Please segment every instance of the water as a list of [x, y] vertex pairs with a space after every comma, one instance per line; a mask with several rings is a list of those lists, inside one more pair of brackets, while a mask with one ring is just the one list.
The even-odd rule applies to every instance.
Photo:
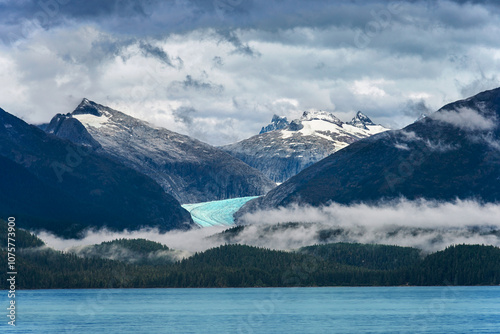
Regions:
[[195, 223], [202, 227], [217, 226], [227, 226], [234, 225], [234, 219], [233, 215], [247, 202], [258, 197], [259, 196], [253, 196], [249, 197], [244, 197], [225, 200], [207, 202], [192, 204], [185, 204], [181, 206], [191, 213], [192, 218]]
[[[17, 325], [14, 331], [7, 323], [5, 315], [0, 326], [0, 333], [213, 333], [415, 333], [500, 333], [500, 287], [386, 287], [380, 288], [266, 288], [246, 289], [127, 289], [105, 290], [49, 290], [19, 291], [17, 297]], [[6, 306], [6, 298], [2, 298], [1, 306]]]

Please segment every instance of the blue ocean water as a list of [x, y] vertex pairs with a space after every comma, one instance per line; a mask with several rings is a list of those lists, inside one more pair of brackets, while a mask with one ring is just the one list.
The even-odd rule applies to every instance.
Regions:
[[[7, 325], [7, 317], [1, 316], [0, 333], [218, 333], [438, 333], [500, 333], [500, 287], [371, 287], [367, 288], [266, 288], [244, 289], [133, 289], [95, 290], [45, 290], [19, 291], [16, 297], [17, 317], [15, 329]], [[6, 306], [6, 298], [2, 300], [2, 306]]]

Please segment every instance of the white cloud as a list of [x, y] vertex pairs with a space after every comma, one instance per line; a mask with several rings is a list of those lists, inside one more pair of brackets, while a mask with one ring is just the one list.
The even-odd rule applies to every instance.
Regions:
[[409, 151], [410, 149], [408, 145], [406, 144], [397, 143], [393, 146], [396, 148], [402, 150]]
[[[447, 103], [499, 85], [496, 75], [500, 69], [498, 40], [500, 17], [490, 6], [467, 3], [462, 5], [449, 1], [440, 1], [430, 7], [419, 1], [406, 3], [392, 16], [388, 25], [370, 38], [370, 43], [364, 48], [357, 48], [354, 41], [357, 31], [376, 19], [371, 12], [387, 9], [387, 4], [377, 1], [343, 3], [322, 1], [285, 3], [258, 0], [238, 3], [238, 7], [222, 16], [214, 14], [212, 2], [179, 2], [146, 6], [149, 20], [129, 19], [133, 8], [112, 10], [104, 5], [100, 16], [80, 18], [79, 3], [69, 3], [62, 7], [56, 21], [42, 30], [39, 26], [13, 44], [0, 45], [0, 61], [1, 107], [31, 122], [47, 121], [56, 113], [70, 112], [84, 96], [169, 129], [189, 134], [214, 144], [223, 144], [254, 135], [276, 112], [292, 118], [309, 109], [335, 110], [339, 118], [347, 120], [358, 110], [365, 112], [376, 122], [398, 129], [416, 120], [404, 110], [408, 99], [425, 100], [425, 105], [434, 110]], [[172, 83], [184, 81], [188, 77], [223, 88], [215, 90], [185, 89]], [[172, 112], [180, 107], [196, 109], [189, 127], [176, 119]], [[258, 57], [234, 51], [248, 46]], [[36, 6], [24, 16], [31, 17], [41, 8]], [[159, 51], [163, 51], [174, 66], [169, 65]], [[21, 15], [23, 8], [17, 8], [12, 15]], [[140, 45], [152, 45], [147, 53]], [[459, 14], [465, 11], [477, 20]]]
[[[416, 247], [430, 252], [440, 250], [452, 244], [484, 244], [500, 246], [500, 220], [500, 204], [482, 204], [472, 201], [459, 201], [443, 203], [431, 201], [414, 201], [400, 200], [394, 202], [376, 205], [363, 204], [348, 206], [334, 204], [320, 208], [299, 206], [260, 211], [243, 216], [244, 221], [248, 224], [243, 231], [228, 239], [218, 235], [225, 227], [212, 227], [187, 231], [176, 231], [160, 234], [156, 229], [145, 229], [138, 231], [112, 232], [105, 230], [88, 231], [83, 239], [77, 240], [73, 239], [65, 240], [45, 232], [39, 233], [39, 237], [49, 246], [59, 250], [79, 249], [83, 246], [121, 238], [142, 238], [162, 243], [178, 251], [177, 256], [185, 256], [230, 242], [275, 249], [288, 250], [324, 242], [350, 242], [384, 244]], [[287, 228], [281, 228], [276, 224], [285, 224], [291, 222], [301, 222], [301, 224]]]
[[457, 150], [461, 147], [459, 145], [448, 143], [444, 143], [440, 141], [435, 142], [427, 139], [426, 141], [425, 139], [425, 144], [430, 151], [441, 152], [441, 153], [456, 150]]
[[488, 118], [482, 115], [475, 110], [467, 108], [461, 108], [457, 110], [443, 110], [430, 115], [431, 118], [442, 122], [447, 123], [464, 130], [478, 130], [485, 131], [492, 130], [497, 127], [497, 120], [493, 118]]
[[353, 91], [355, 94], [372, 96], [377, 97], [384, 97], [387, 93], [382, 89], [377, 86], [383, 84], [384, 84], [384, 80], [368, 80], [364, 79], [366, 80], [355, 80], [353, 86]]
[[37, 234], [48, 246], [55, 249], [64, 251], [74, 249], [79, 249], [81, 247], [119, 239], [134, 239], [138, 238], [145, 239], [161, 243], [172, 249], [192, 253], [202, 251], [219, 245], [221, 243], [215, 242], [207, 238], [212, 235], [223, 231], [227, 227], [208, 227], [201, 229], [195, 229], [188, 231], [174, 231], [162, 234], [156, 229], [144, 229], [137, 231], [130, 231], [116, 232], [105, 229], [95, 230], [90, 230], [86, 232], [83, 238], [79, 239], [62, 239], [49, 232], [41, 232]]
[[[460, 201], [443, 203], [431, 201], [414, 201], [401, 200], [394, 202], [376, 205], [361, 204], [348, 206], [333, 204], [321, 208], [295, 205], [285, 208], [260, 211], [243, 216], [242, 220], [251, 225], [247, 231], [238, 236], [234, 241], [282, 249], [289, 249], [318, 243], [318, 235], [320, 231], [337, 231], [326, 242], [347, 242], [374, 243], [415, 247], [430, 251], [440, 250], [450, 245], [463, 243], [472, 244], [487, 244], [500, 246], [500, 238], [497, 233], [500, 229], [500, 205], [496, 204], [483, 205], [473, 201]], [[262, 227], [287, 222], [310, 222], [295, 229], [288, 229], [283, 232], [279, 230], [262, 232]]]

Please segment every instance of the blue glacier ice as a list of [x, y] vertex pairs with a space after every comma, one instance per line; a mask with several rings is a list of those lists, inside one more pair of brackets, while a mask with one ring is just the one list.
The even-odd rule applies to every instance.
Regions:
[[243, 197], [224, 200], [181, 205], [182, 207], [191, 213], [192, 218], [195, 223], [202, 227], [217, 226], [227, 226], [234, 225], [234, 221], [233, 214], [241, 208], [247, 202], [258, 197], [259, 196], [252, 196], [248, 197]]

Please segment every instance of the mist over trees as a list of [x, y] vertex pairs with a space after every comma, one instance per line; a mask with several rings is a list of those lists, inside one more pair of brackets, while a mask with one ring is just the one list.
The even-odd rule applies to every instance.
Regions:
[[[77, 288], [151, 288], [244, 287], [340, 286], [459, 285], [500, 285], [500, 247], [476, 245], [456, 245], [435, 253], [424, 255], [419, 249], [407, 247], [342, 243], [317, 245], [303, 248], [290, 252], [280, 251], [243, 245], [225, 245], [210, 249], [179, 261], [167, 258], [153, 263], [146, 261], [132, 263], [102, 258], [95, 255], [87, 257], [71, 253], [65, 253], [46, 247], [42, 240], [20, 228], [17, 232], [17, 246], [18, 288], [23, 289]], [[112, 246], [118, 246], [145, 256], [156, 252], [170, 250], [165, 246], [145, 239], [120, 240], [98, 244], [96, 249], [104, 250]], [[7, 254], [5, 237], [6, 223], [0, 222], [1, 239], [0, 266], [6, 267]], [[6, 279], [4, 272], [1, 279]]]

